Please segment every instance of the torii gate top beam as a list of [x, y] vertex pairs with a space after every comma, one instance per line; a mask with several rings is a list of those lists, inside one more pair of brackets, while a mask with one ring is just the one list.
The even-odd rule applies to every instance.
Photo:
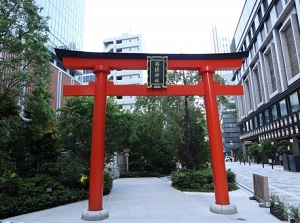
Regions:
[[168, 56], [168, 70], [199, 70], [199, 68], [208, 66], [212, 67], [216, 70], [235, 70], [240, 69], [242, 60], [248, 56], [248, 52], [229, 53], [217, 54], [156, 54], [134, 53], [110, 53], [100, 52], [102, 53], [94, 52], [72, 51], [69, 50], [55, 49], [57, 57], [63, 61], [64, 66], [71, 69], [93, 70], [96, 65], [107, 65], [112, 70], [147, 70], [147, 56]]

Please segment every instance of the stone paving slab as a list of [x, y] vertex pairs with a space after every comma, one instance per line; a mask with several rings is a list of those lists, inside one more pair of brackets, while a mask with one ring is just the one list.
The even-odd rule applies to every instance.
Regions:
[[253, 173], [269, 177], [268, 178], [269, 190], [270, 194], [276, 194], [288, 204], [291, 205], [300, 205], [300, 172], [292, 172], [284, 171], [282, 166], [276, 164], [272, 170], [271, 165], [265, 165], [263, 169], [262, 164], [250, 163], [252, 164], [247, 163], [245, 165], [238, 162], [226, 162], [226, 168], [232, 170], [236, 174], [236, 178], [238, 182], [242, 186], [246, 188], [253, 193]]
[[[110, 217], [102, 222], [107, 223], [192, 223], [196, 222], [213, 223], [219, 222], [226, 223], [235, 222], [272, 223], [281, 222], [269, 213], [269, 209], [259, 207], [257, 202], [249, 199], [250, 193], [241, 189], [230, 193], [230, 201], [237, 206], [238, 214], [228, 215], [215, 214], [209, 211], [209, 206], [215, 202], [215, 198], [213, 193], [189, 193], [181, 192], [173, 188], [167, 180], [155, 178], [125, 178], [123, 179], [115, 179], [113, 183], [113, 188], [110, 195], [104, 197], [104, 208], [108, 210]], [[3, 222], [24, 223], [82, 223], [87, 221], [80, 219], [81, 212], [87, 208], [87, 201], [83, 201], [46, 210], [18, 216], [3, 220]], [[92, 221], [96, 223], [102, 221]]]

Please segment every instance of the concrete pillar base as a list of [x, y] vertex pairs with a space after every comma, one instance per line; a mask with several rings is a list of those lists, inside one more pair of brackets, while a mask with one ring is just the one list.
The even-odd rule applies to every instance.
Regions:
[[226, 205], [222, 205], [214, 204], [210, 206], [210, 211], [217, 214], [235, 214], [237, 213], [237, 209], [236, 205], [232, 204]]
[[94, 211], [84, 210], [81, 215], [81, 217], [83, 220], [90, 221], [97, 221], [107, 219], [109, 217], [109, 213], [108, 210], [104, 209], [103, 209], [99, 211]]

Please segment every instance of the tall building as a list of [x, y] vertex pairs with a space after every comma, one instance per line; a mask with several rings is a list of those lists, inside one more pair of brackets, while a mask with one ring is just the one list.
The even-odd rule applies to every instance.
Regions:
[[237, 52], [249, 50], [249, 55], [245, 60], [240, 70], [235, 73], [234, 77], [238, 82], [244, 86], [244, 96], [238, 97], [239, 123], [241, 134], [241, 139], [245, 144], [267, 140], [278, 142], [282, 140], [286, 140], [290, 142], [294, 154], [299, 154], [300, 120], [300, 107], [299, 103], [300, 97], [300, 72], [299, 68], [300, 58], [300, 37], [299, 33], [300, 15], [300, 2], [292, 0], [265, 0], [259, 1], [251, 0], [247, 0], [245, 4], [235, 32], [233, 41]]
[[78, 0], [74, 1], [62, 0], [57, 1], [55, 0], [35, 0], [35, 2], [38, 6], [43, 8], [41, 15], [44, 16], [48, 16], [49, 18], [48, 24], [50, 29], [50, 40], [48, 46], [53, 52], [53, 48], [60, 48], [74, 50], [83, 50], [84, 22], [84, 18], [85, 0]]
[[[236, 149], [241, 147], [240, 132], [235, 115], [236, 111], [235, 109], [226, 109], [221, 106], [220, 113], [220, 119], [222, 135], [223, 146], [224, 156], [234, 156]], [[229, 36], [222, 35], [218, 34], [217, 26], [212, 25], [211, 30], [211, 39], [212, 49], [213, 53], [230, 53], [230, 44], [231, 42]], [[233, 71], [216, 71], [216, 73], [220, 75], [228, 84], [236, 84], [230, 80], [232, 79]], [[227, 97], [228, 101], [232, 104], [236, 103], [236, 96], [231, 96]]]
[[[138, 53], [142, 52], [142, 44], [141, 35], [137, 34], [133, 35], [134, 34], [127, 34], [127, 33], [115, 38], [110, 38], [103, 40], [103, 52], [116, 53]], [[108, 79], [114, 82], [114, 84], [124, 84], [128, 85], [133, 84], [142, 84], [145, 82], [144, 79], [143, 71], [139, 70], [124, 70], [118, 71], [114, 70], [108, 75]], [[136, 96], [117, 96], [115, 99], [116, 103], [122, 107], [122, 109], [132, 110], [134, 108], [135, 100]], [[78, 81], [83, 82], [81, 83], [86, 84], [90, 81], [92, 81], [95, 79], [95, 75], [90, 71], [84, 71], [83, 75], [76, 77]]]
[[211, 38], [212, 48], [212, 52], [217, 53], [229, 53], [230, 51], [230, 46], [231, 42], [230, 37], [221, 33], [221, 34], [219, 33], [216, 25], [212, 24], [211, 29]]
[[[106, 39], [103, 42], [104, 48], [104, 52], [125, 53], [138, 53], [142, 52], [142, 44], [141, 35], [124, 34], [119, 37]], [[110, 73], [108, 77], [110, 79], [116, 84], [144, 84], [143, 77], [143, 71], [139, 70], [127, 70], [117, 71], [115, 70]], [[134, 108], [135, 100], [136, 96], [117, 96], [115, 99], [118, 105], [122, 106], [123, 109], [131, 110]]]
[[51, 63], [52, 71], [52, 78], [53, 82], [50, 88], [50, 90], [53, 95], [52, 104], [53, 108], [58, 109], [63, 105], [64, 101], [62, 95], [62, 91], [63, 85], [67, 85], [80, 84], [74, 77], [78, 71], [73, 71], [65, 69], [61, 62], [57, 58], [54, 52], [54, 48], [58, 48], [74, 50], [82, 50], [83, 46], [84, 22], [84, 18], [85, 0], [68, 1], [68, 0], [53, 1], [45, 0], [35, 0], [35, 4], [43, 8], [41, 15], [45, 17], [49, 17], [48, 23], [50, 31], [49, 40], [47, 47], [51, 51], [52, 59]]
[[[211, 41], [212, 53], [227, 53], [231, 52], [230, 48], [231, 42], [230, 37], [221, 33], [219, 33], [216, 25], [212, 24], [211, 29]], [[221, 77], [225, 79], [228, 84], [235, 84], [231, 81], [233, 73], [230, 69], [229, 71], [217, 71], [215, 72], [222, 76]]]

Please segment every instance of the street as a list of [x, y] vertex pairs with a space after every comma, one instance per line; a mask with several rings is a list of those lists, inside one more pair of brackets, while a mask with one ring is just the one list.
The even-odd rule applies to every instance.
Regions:
[[239, 187], [242, 187], [252, 192], [253, 194], [253, 173], [269, 177], [268, 178], [269, 190], [270, 194], [274, 194], [279, 196], [286, 204], [293, 205], [300, 205], [300, 172], [288, 172], [283, 170], [283, 166], [275, 165], [273, 170], [270, 164], [265, 164], [264, 169], [261, 164], [251, 163], [249, 167], [249, 163], [245, 163], [235, 162], [226, 162], [226, 168], [232, 170], [236, 174], [236, 178]]

